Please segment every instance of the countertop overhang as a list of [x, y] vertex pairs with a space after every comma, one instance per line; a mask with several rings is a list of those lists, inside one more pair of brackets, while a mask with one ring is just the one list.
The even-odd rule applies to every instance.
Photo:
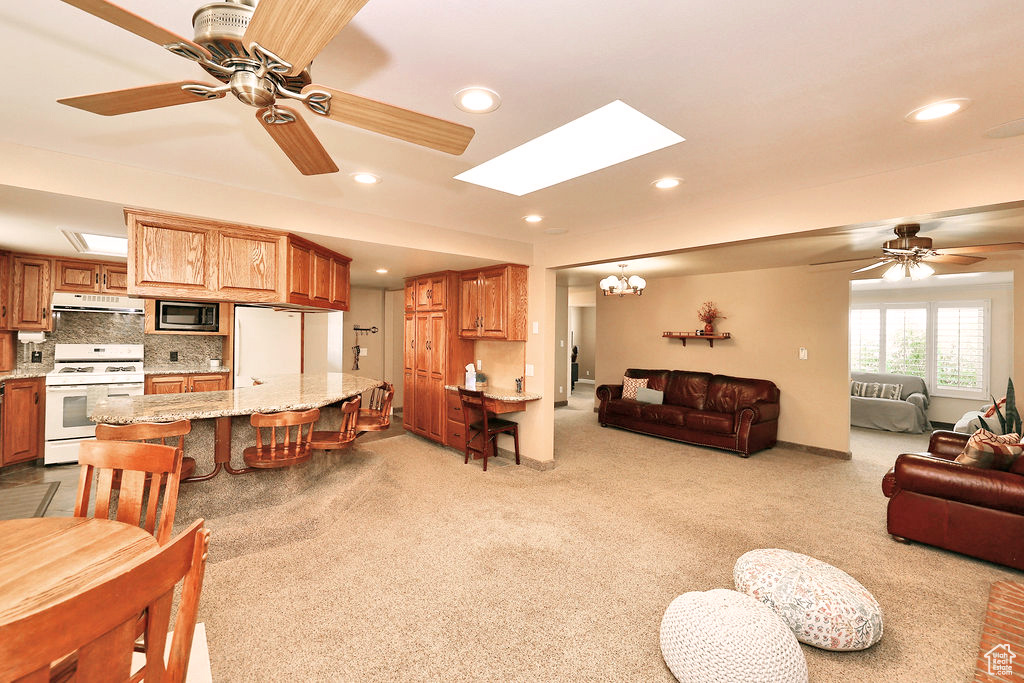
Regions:
[[[488, 386], [483, 392], [484, 397], [492, 400], [512, 402], [538, 400], [542, 398], [542, 394], [533, 393], [524, 391], [519, 393], [515, 389], [500, 387], [492, 387]], [[451, 391], [456, 391], [461, 388], [467, 389], [466, 385], [445, 385], [445, 389]]]
[[160, 394], [102, 399], [96, 403], [88, 417], [92, 422], [122, 425], [144, 422], [168, 422], [183, 419], [204, 419], [317, 408], [355, 396], [382, 384], [381, 380], [340, 373], [307, 374], [268, 376], [262, 379], [262, 384], [221, 391], [174, 394]]

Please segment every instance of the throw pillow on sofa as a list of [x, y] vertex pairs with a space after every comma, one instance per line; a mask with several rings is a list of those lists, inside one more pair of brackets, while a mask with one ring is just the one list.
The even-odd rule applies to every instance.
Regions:
[[903, 384], [892, 384], [882, 383], [880, 391], [879, 398], [895, 400], [900, 400], [902, 394]]
[[962, 453], [956, 458], [956, 462], [966, 465], [986, 469], [1007, 470], [1011, 467], [1024, 451], [1024, 445], [1020, 445], [1020, 438], [1018, 434], [997, 435], [985, 429], [978, 429], [969, 439]]
[[640, 379], [636, 378], [624, 377], [623, 382], [622, 398], [625, 399], [637, 400], [637, 390], [640, 388], [646, 388], [648, 384], [648, 379], [644, 378]]
[[649, 404], [664, 404], [664, 392], [643, 387], [637, 389], [636, 396], [636, 401]]
[[851, 383], [851, 395], [861, 397], [867, 397], [878, 398], [881, 392], [882, 385], [880, 383], [872, 382], [859, 382], [855, 381]]

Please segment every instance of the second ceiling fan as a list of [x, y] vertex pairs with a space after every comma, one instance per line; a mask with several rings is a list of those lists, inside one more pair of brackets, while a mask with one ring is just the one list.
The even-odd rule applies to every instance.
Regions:
[[278, 104], [279, 100], [295, 100], [316, 115], [451, 154], [462, 154], [476, 132], [470, 127], [312, 83], [308, 68], [313, 59], [369, 0], [232, 0], [204, 4], [193, 14], [194, 40], [188, 40], [106, 0], [62, 0], [78, 8], [159, 45], [177, 55], [195, 62], [221, 84], [187, 81], [173, 82], [57, 100], [62, 104], [105, 116], [110, 116], [220, 98], [231, 92], [242, 103], [255, 107], [258, 121], [302, 174], [311, 175], [338, 172], [337, 166], [296, 109]]

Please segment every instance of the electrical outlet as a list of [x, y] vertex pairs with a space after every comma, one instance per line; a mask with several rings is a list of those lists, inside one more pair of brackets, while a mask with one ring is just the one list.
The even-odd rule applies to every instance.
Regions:
[[560, 394], [564, 392], [564, 386], [559, 385], [559, 392]]
[[480, 359], [475, 360], [476, 369], [478, 372], [482, 371], [482, 360]]
[[808, 360], [808, 352], [806, 347], [800, 347], [798, 355], [799, 360]]
[[42, 363], [42, 351], [31, 351], [31, 363]]
[[565, 347], [565, 340], [560, 340], [560, 347], [563, 348]]
[[530, 377], [534, 376], [534, 365], [530, 364], [526, 364], [525, 367], [525, 376]]
[[533, 334], [539, 334], [539, 322], [535, 321], [532, 324], [532, 328]]
[[176, 351], [172, 351], [169, 353], [170, 361], [172, 362], [176, 362], [180, 359], [178, 357], [180, 352]]
[[586, 372], [587, 377], [588, 376], [590, 375], [590, 371], [588, 369]]
[[364, 346], [360, 346], [360, 356], [368, 356], [368, 348]]

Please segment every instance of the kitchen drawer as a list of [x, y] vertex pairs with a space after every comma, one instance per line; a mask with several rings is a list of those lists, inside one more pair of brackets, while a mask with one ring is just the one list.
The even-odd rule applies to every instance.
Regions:
[[457, 391], [446, 390], [447, 419], [461, 423], [463, 421], [461, 401]]
[[446, 445], [456, 449], [461, 452], [465, 449], [465, 432], [463, 423], [461, 417], [458, 421], [450, 419], [447, 422]]

